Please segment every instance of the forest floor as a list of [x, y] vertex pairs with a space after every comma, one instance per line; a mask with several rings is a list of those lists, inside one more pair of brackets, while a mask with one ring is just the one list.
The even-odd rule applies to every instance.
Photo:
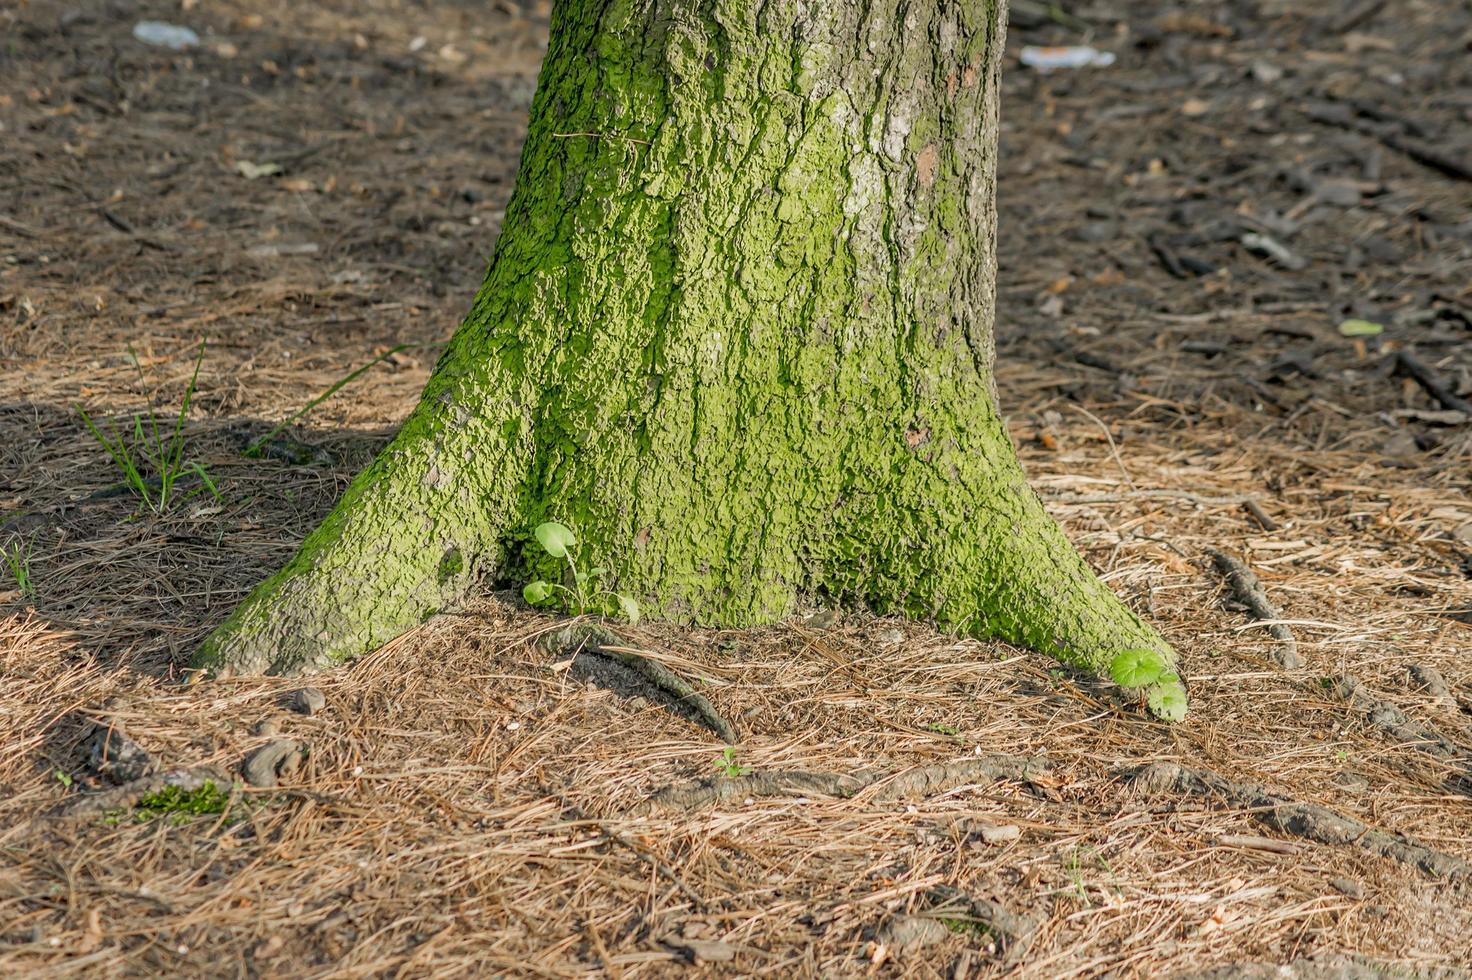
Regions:
[[[1025, 652], [845, 611], [744, 633], [634, 628], [626, 641], [692, 679], [740, 733], [735, 752], [649, 691], [618, 691], [602, 657], [548, 650], [552, 621], [495, 596], [315, 681], [326, 706], [310, 716], [283, 707], [300, 681], [174, 683], [193, 646], [259, 579], [282, 562], [404, 416], [477, 287], [510, 191], [546, 29], [546, 9], [512, 2], [24, 0], [0, 5], [0, 538], [26, 582], [0, 570], [0, 976], [767, 975], [1460, 976], [1472, 958], [1472, 423], [1455, 407], [1472, 389], [1472, 9], [1460, 2], [1064, 3], [1066, 26], [1018, 7], [1005, 74], [998, 333], [1001, 398], [1032, 481], [1097, 570], [1180, 649], [1194, 704], [1186, 724], [1154, 724], [1120, 693]], [[165, 766], [235, 768], [246, 753], [281, 737], [305, 743], [305, 761], [275, 789], [238, 789], [198, 814], [78, 807], [111, 784], [88, 764], [95, 729], [111, 723]], [[170, 426], [206, 341], [183, 441], [220, 491], [179, 499], [159, 517], [141, 509], [78, 413], [123, 426], [151, 403]], [[1217, 548], [1254, 569], [1303, 663], [1285, 671], [1271, 626], [1233, 599], [1210, 555]], [[1084, 41], [1117, 54], [1114, 65], [1045, 75], [1017, 64], [1022, 44]], [[241, 449], [360, 365], [408, 343], [305, 416], [261, 461]], [[203, 42], [178, 53], [133, 39], [140, 19], [188, 23]], [[717, 800], [654, 794], [721, 775], [746, 768]], [[879, 777], [868, 785], [796, 778], [795, 771]], [[1418, 363], [1443, 385], [1440, 401], [1410, 375]], [[1382, 325], [1378, 335], [1344, 336], [1347, 318]]]

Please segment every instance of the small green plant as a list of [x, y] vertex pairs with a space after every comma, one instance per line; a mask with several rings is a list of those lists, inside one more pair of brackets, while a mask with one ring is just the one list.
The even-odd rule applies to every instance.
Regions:
[[230, 793], [222, 790], [210, 780], [190, 792], [175, 786], [167, 786], [140, 799], [133, 809], [133, 819], [141, 823], [162, 816], [170, 816], [176, 824], [185, 822], [192, 817], [207, 815], [224, 814], [230, 802]]
[[1186, 692], [1179, 676], [1160, 652], [1148, 648], [1122, 651], [1112, 659], [1109, 670], [1113, 680], [1123, 687], [1143, 690], [1149, 710], [1163, 720], [1175, 722], [1184, 719], [1187, 712]]
[[6, 543], [0, 551], [5, 563], [19, 591], [24, 598], [32, 600], [36, 599], [36, 592], [30, 573], [30, 562], [31, 548], [30, 544], [17, 538]]
[[1092, 903], [1089, 897], [1084, 871], [1083, 861], [1079, 849], [1075, 848], [1070, 851], [1063, 863], [1063, 870], [1071, 885], [1071, 890], [1080, 903], [1086, 908], [1091, 907]]
[[1085, 908], [1092, 907], [1093, 903], [1090, 897], [1086, 873], [1090, 864], [1106, 874], [1111, 884], [1109, 887], [1095, 884], [1095, 888], [1102, 891], [1112, 891], [1118, 896], [1120, 890], [1114, 870], [1103, 854], [1091, 847], [1074, 847], [1069, 850], [1062, 860], [1062, 869], [1071, 887], [1061, 893], [1071, 893]]
[[[160, 429], [158, 416], [151, 396], [148, 404], [146, 432], [142, 413], [134, 413], [131, 442], [115, 431], [106, 435], [79, 404], [74, 407], [93, 436], [106, 450], [121, 472], [125, 483], [154, 513], [163, 513], [177, 496], [177, 484], [182, 477], [194, 475], [217, 500], [221, 495], [202, 465], [185, 458], [184, 422], [189, 413], [206, 344], [201, 343], [192, 374], [185, 391], [180, 409], [167, 436]], [[147, 384], [139, 357], [129, 344], [128, 351], [142, 383]]]
[[69, 789], [73, 786], [74, 782], [73, 778], [67, 773], [57, 768], [54, 772], [54, 777], [64, 788]]
[[941, 723], [929, 723], [926, 727], [930, 732], [955, 738], [959, 736], [959, 730], [954, 726]]
[[975, 942], [982, 942], [995, 941], [992, 930], [983, 922], [977, 918], [964, 916], [941, 917], [940, 921], [950, 932]]
[[750, 775], [753, 770], [740, 764], [737, 758], [737, 749], [733, 746], [727, 746], [723, 751], [722, 755], [715, 760], [715, 765], [726, 778], [736, 778]]
[[565, 560], [572, 583], [571, 587], [538, 579], [527, 584], [523, 589], [523, 596], [530, 605], [539, 606], [551, 603], [559, 594], [564, 597], [569, 611], [576, 615], [583, 615], [591, 608], [607, 610], [612, 603], [629, 623], [637, 623], [641, 615], [637, 602], [628, 596], [597, 587], [607, 571], [601, 567], [594, 567], [584, 572], [578, 567], [577, 556], [578, 541], [572, 530], [558, 522], [546, 522], [536, 527], [533, 533], [538, 544], [551, 558]]

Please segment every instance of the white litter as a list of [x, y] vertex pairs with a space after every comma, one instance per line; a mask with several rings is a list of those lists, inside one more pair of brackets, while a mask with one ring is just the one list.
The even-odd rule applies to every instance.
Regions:
[[180, 51], [200, 44], [200, 37], [189, 28], [158, 21], [140, 21], [133, 28], [133, 35], [136, 40], [151, 45], [165, 47], [176, 51]]
[[1044, 72], [1061, 69], [1075, 69], [1089, 67], [1107, 67], [1115, 63], [1115, 54], [1086, 46], [1042, 47], [1028, 46], [1021, 51], [1021, 64]]

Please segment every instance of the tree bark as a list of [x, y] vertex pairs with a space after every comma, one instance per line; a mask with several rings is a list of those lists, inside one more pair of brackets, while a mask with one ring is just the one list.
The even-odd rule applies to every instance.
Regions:
[[923, 617], [972, 635], [1001, 637], [1099, 671], [1122, 649], [1171, 649], [1092, 574], [1026, 484], [997, 405], [992, 375], [997, 99], [1005, 12], [998, 0], [559, 0], [512, 203], [486, 281], [405, 426], [284, 570], [258, 588], [197, 653], [197, 667], [299, 674], [367, 652], [491, 580], [523, 581], [552, 571], [528, 540], [537, 523], [556, 519], [577, 531], [584, 556], [654, 616], [737, 628], [781, 619], [812, 597]]

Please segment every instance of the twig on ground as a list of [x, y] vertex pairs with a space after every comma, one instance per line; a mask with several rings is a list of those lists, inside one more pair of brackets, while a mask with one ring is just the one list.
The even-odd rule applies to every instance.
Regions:
[[1094, 414], [1077, 404], [1069, 402], [1070, 406], [1094, 422], [1102, 430], [1115, 463], [1125, 480], [1132, 490], [1136, 491], [1137, 487], [1123, 461], [1111, 432], [1106, 424]]
[[1361, 133], [1379, 140], [1383, 145], [1408, 157], [1414, 161], [1454, 179], [1472, 180], [1472, 165], [1444, 153], [1428, 143], [1406, 135], [1403, 124], [1379, 122], [1361, 118], [1348, 106], [1330, 103], [1307, 107], [1304, 111], [1311, 120]]
[[1278, 530], [1280, 526], [1277, 521], [1270, 517], [1255, 499], [1249, 497], [1242, 500], [1242, 505], [1260, 526], [1264, 530], [1269, 532]]
[[1472, 417], [1472, 403], [1456, 394], [1439, 379], [1431, 369], [1407, 350], [1400, 350], [1396, 356], [1396, 370], [1410, 377], [1437, 402], [1447, 409], [1460, 412]]
[[1270, 623], [1267, 628], [1269, 633], [1278, 643], [1273, 658], [1285, 669], [1298, 669], [1301, 665], [1294, 636], [1287, 626], [1281, 623], [1270, 622], [1281, 618], [1278, 611], [1268, 598], [1264, 589], [1251, 569], [1238, 559], [1217, 549], [1209, 549], [1209, 553], [1226, 582], [1234, 598], [1246, 605], [1256, 618]]

